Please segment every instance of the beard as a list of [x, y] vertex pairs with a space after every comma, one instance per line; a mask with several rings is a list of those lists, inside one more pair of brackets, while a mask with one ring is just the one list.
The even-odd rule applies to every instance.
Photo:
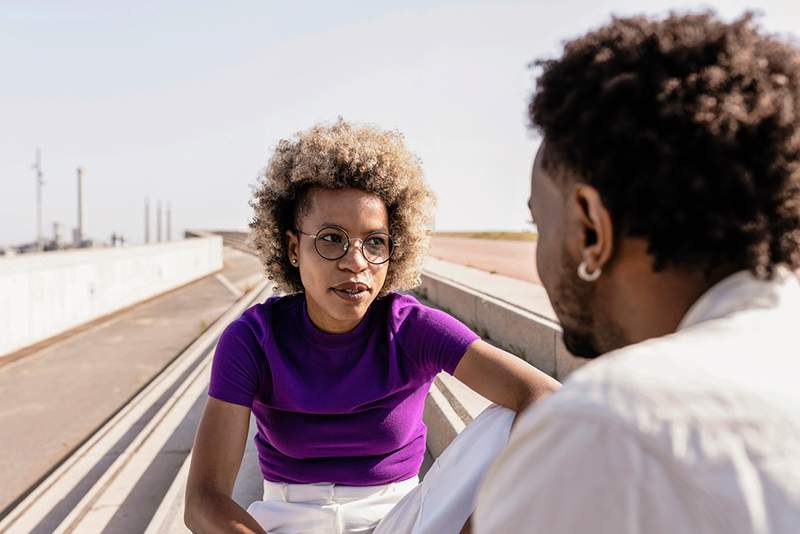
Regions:
[[553, 301], [553, 307], [562, 326], [564, 344], [567, 350], [575, 356], [590, 359], [600, 356], [603, 352], [597, 334], [600, 330], [597, 319], [601, 315], [595, 312], [595, 307], [597, 300], [597, 286], [593, 283], [584, 282], [577, 277], [578, 264], [573, 261], [566, 250], [562, 250], [562, 259], [560, 278], [557, 284]]
[[565, 347], [572, 355], [583, 358], [590, 359], [596, 358], [602, 354], [596, 347], [596, 342], [591, 333], [568, 329], [564, 329], [562, 336]]

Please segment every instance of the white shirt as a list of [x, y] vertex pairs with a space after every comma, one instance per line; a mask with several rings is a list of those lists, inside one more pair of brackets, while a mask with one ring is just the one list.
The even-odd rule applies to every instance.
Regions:
[[771, 282], [759, 281], [747, 272], [736, 273], [713, 287], [689, 310], [675, 334], [653, 339], [602, 356], [573, 373], [561, 390], [521, 415], [507, 446], [489, 472], [479, 495], [473, 524], [477, 534], [518, 533], [666, 534], [711, 533], [800, 533], [800, 281], [787, 270], [780, 270]]

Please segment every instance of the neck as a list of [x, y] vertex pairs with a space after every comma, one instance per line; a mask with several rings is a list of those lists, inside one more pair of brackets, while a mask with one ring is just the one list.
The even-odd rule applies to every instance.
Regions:
[[343, 320], [333, 317], [328, 314], [312, 299], [306, 295], [306, 303], [308, 316], [312, 324], [318, 329], [323, 332], [333, 334], [341, 334], [349, 332], [355, 329], [364, 317], [355, 318], [351, 320]]
[[632, 344], [674, 333], [693, 304], [714, 285], [737, 270], [733, 268], [717, 268], [707, 273], [704, 269], [684, 269], [668, 268], [657, 273], [652, 271], [652, 258], [642, 248], [640, 257], [616, 265], [610, 275], [610, 287], [605, 291], [611, 313], [625, 338], [624, 345]]

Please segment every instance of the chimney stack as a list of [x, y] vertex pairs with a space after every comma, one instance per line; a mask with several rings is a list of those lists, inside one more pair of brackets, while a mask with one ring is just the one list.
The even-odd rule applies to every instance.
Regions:
[[77, 229], [75, 235], [75, 239], [78, 245], [86, 239], [87, 230], [86, 215], [86, 207], [84, 197], [84, 169], [78, 166], [77, 171], [78, 203], [78, 218]]
[[157, 229], [157, 242], [162, 243], [162, 204], [160, 200], [157, 203], [157, 216], [156, 214], [157, 219], [156, 223]]
[[144, 236], [146, 245], [150, 243], [150, 202], [149, 198], [145, 198], [145, 206], [144, 210], [145, 224], [145, 232]]
[[167, 203], [166, 220], [166, 240], [171, 242], [172, 238], [171, 217], [171, 203]]

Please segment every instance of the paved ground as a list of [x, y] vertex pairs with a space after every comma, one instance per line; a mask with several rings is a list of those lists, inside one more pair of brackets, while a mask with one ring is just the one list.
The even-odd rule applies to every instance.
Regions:
[[260, 271], [258, 259], [249, 255], [226, 247], [224, 268], [220, 275], [212, 275], [127, 310], [74, 335], [64, 337], [34, 352], [0, 367], [0, 390], [3, 399], [14, 399], [0, 407], [0, 472], [4, 481], [0, 486], [0, 511], [4, 508], [96, 429], [225, 311], [245, 291], [254, 285]]
[[443, 237], [437, 236], [432, 239], [430, 255], [437, 258], [494, 273], [530, 282], [541, 283], [537, 273], [535, 260], [536, 250], [536, 243], [528, 241], [494, 240], [450, 237]]

